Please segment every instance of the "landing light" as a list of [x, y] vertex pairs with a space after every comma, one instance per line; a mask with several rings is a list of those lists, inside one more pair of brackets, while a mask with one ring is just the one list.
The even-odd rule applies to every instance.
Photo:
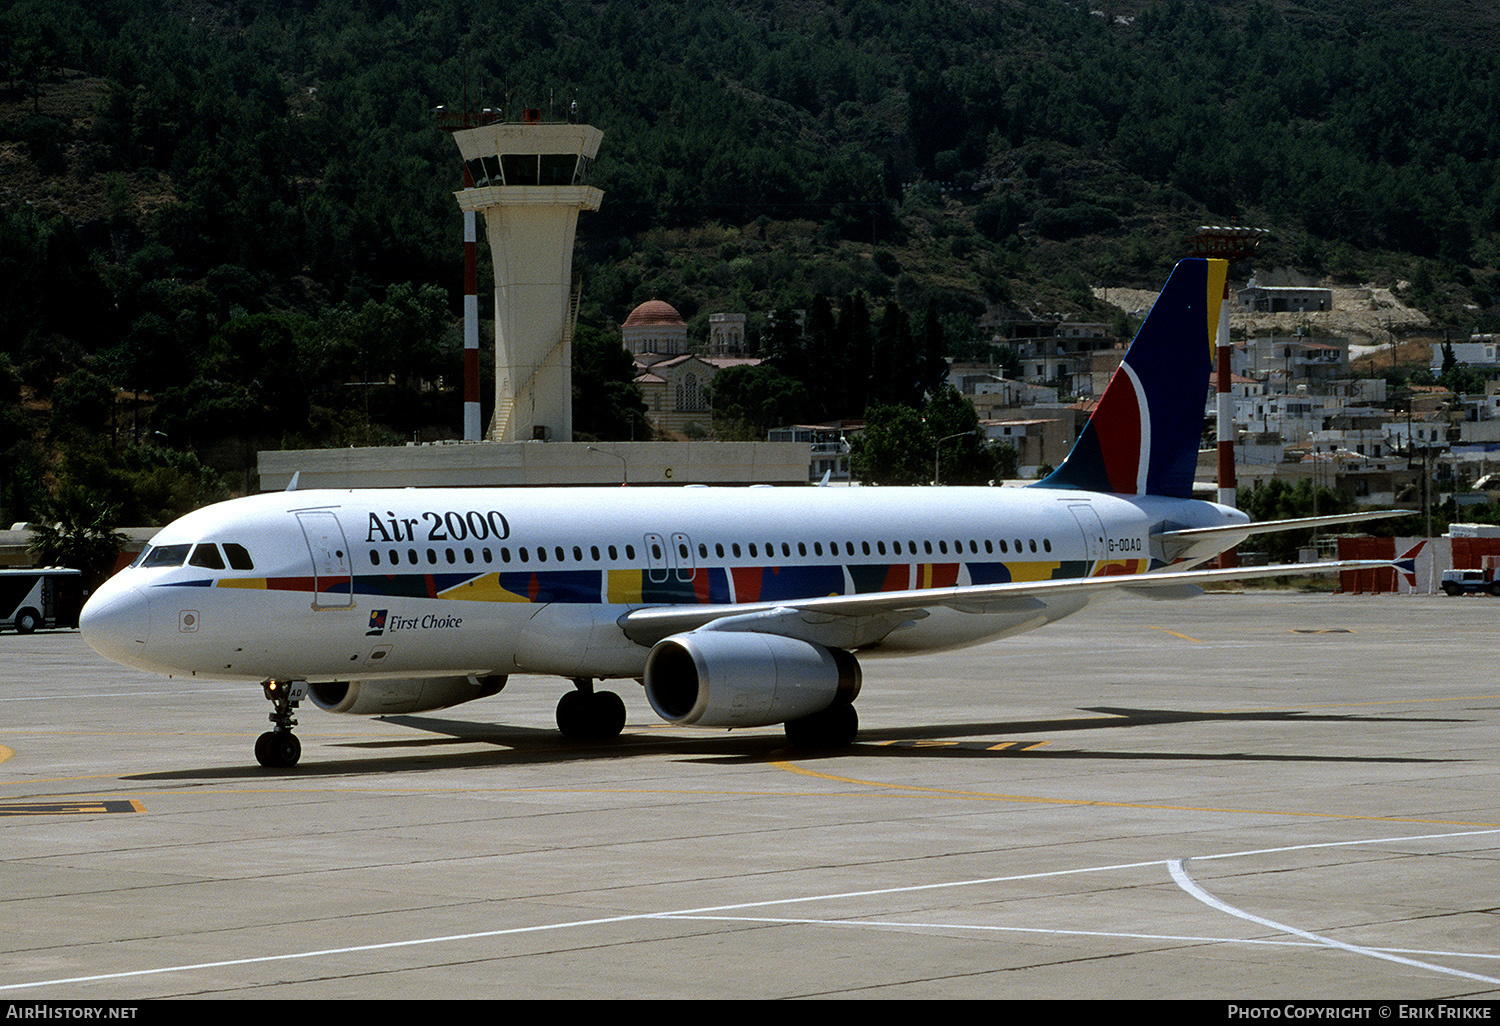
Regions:
[[267, 680], [262, 684], [265, 697], [273, 702], [280, 698], [296, 703], [304, 699], [308, 691], [308, 684], [304, 681], [289, 681]]

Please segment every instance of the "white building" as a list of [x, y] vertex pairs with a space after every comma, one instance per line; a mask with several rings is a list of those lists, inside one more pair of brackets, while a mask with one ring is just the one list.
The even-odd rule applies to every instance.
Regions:
[[[1457, 363], [1485, 369], [1500, 369], [1500, 337], [1493, 334], [1472, 335], [1469, 341], [1450, 343]], [[1431, 369], [1435, 374], [1441, 371], [1444, 357], [1443, 346], [1435, 344], [1432, 348]]]
[[1243, 311], [1260, 313], [1329, 311], [1333, 309], [1332, 290], [1327, 288], [1280, 286], [1260, 286], [1252, 279], [1246, 287], [1237, 293], [1238, 303]]

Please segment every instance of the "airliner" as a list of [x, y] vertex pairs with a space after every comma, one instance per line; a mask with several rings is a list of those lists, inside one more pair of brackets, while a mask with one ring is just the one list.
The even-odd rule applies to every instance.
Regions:
[[497, 694], [512, 674], [552, 675], [572, 682], [555, 713], [562, 735], [581, 739], [612, 738], [625, 726], [625, 703], [596, 681], [635, 679], [655, 712], [671, 724], [718, 728], [782, 725], [794, 745], [835, 746], [855, 740], [862, 659], [960, 648], [1018, 634], [1080, 611], [1094, 600], [1122, 590], [1183, 597], [1207, 582], [1377, 565], [1342, 563], [1212, 570], [1200, 565], [1257, 533], [1367, 518], [1381, 513], [1252, 524], [1242, 511], [1192, 497], [1214, 337], [1226, 290], [1227, 262], [1188, 258], [1177, 265], [1066, 461], [1052, 475], [1027, 487], [749, 487], [293, 490], [234, 499], [192, 512], [162, 529], [134, 563], [101, 586], [81, 612], [81, 634], [98, 653], [125, 665], [174, 677], [258, 682], [272, 705], [271, 728], [254, 744], [257, 760], [270, 769], [294, 766], [301, 754], [294, 712], [304, 699], [329, 712], [372, 716], [433, 710]]

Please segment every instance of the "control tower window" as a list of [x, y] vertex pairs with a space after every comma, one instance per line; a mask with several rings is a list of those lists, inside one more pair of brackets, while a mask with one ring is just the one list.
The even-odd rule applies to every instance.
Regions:
[[573, 185], [578, 158], [573, 154], [547, 154], [539, 157], [539, 176], [541, 185], [556, 186], [568, 186]]
[[[498, 157], [483, 157], [479, 162], [470, 161], [471, 174], [477, 185], [483, 183], [512, 186], [569, 186], [577, 183], [580, 158], [575, 154], [503, 154]], [[484, 174], [482, 179], [474, 167], [478, 162]]]
[[512, 154], [505, 154], [500, 156], [504, 177], [504, 184], [508, 186], [531, 186], [539, 184], [538, 156], [534, 155]]

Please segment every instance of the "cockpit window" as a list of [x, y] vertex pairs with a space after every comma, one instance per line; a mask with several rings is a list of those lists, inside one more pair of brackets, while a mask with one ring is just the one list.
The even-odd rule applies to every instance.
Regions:
[[189, 565], [210, 569], [221, 570], [226, 567], [217, 545], [210, 543], [200, 543], [194, 549], [189, 559]]
[[237, 570], [254, 570], [254, 563], [250, 555], [245, 547], [236, 543], [223, 543], [223, 549], [231, 568]]
[[187, 544], [156, 546], [143, 553], [142, 566], [148, 568], [173, 567], [182, 565], [185, 561], [192, 546]]

